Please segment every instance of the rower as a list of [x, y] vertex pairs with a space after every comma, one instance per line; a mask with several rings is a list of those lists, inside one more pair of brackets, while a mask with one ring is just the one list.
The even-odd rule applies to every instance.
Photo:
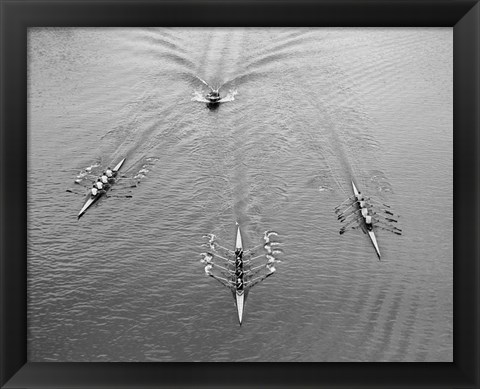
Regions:
[[98, 191], [98, 190], [95, 184], [93, 184], [93, 186], [91, 190], [91, 196], [94, 197], [97, 195]]
[[364, 198], [363, 194], [360, 193], [362, 192], [358, 192], [358, 195], [355, 195], [357, 201], [359, 202], [364, 200]]
[[243, 280], [241, 278], [237, 278], [236, 285], [236, 289], [239, 290], [243, 290]]
[[102, 190], [103, 188], [103, 183], [102, 183], [100, 178], [98, 178], [97, 182], [94, 184], [96, 185], [98, 190]]
[[364, 218], [366, 218], [368, 215], [368, 209], [366, 208], [361, 208], [361, 213]]
[[106, 172], [103, 172], [102, 176], [101, 177], [101, 182], [104, 184], [108, 184], [108, 175], [107, 177]]
[[238, 270], [238, 268], [242, 268], [243, 266], [243, 262], [241, 258], [239, 257], [237, 257], [235, 262], [235, 266]]
[[359, 200], [361, 201], [358, 201], [360, 208], [366, 208], [366, 202], [363, 200]]
[[113, 178], [113, 173], [110, 167], [107, 167], [106, 172], [105, 170], [105, 174], [106, 174], [108, 178]]
[[372, 231], [373, 227], [372, 222], [372, 217], [370, 215], [366, 215], [368, 216], [365, 216], [365, 220], [366, 226], [369, 231]]

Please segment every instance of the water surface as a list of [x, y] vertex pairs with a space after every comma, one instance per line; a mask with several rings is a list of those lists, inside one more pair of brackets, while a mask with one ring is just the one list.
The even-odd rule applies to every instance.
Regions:
[[[121, 29], [35, 28], [29, 30], [28, 119], [29, 126], [28, 195], [28, 360], [33, 361], [453, 361], [453, 269], [452, 28], [361, 29], [357, 28], [141, 28]], [[265, 229], [278, 231], [284, 252], [275, 275], [252, 289], [246, 302], [243, 326], [239, 326], [231, 293], [204, 273], [200, 258], [204, 234], [214, 233], [222, 245], [234, 248], [235, 220], [241, 224], [246, 249], [261, 243]], [[376, 230], [383, 261], [378, 261], [368, 237], [356, 228], [340, 236], [334, 208], [351, 195], [352, 178], [362, 192], [376, 196], [398, 213], [403, 236]], [[113, 165], [126, 156], [123, 174], [140, 182], [138, 187], [101, 200], [77, 221], [84, 196], [65, 192], [86, 167]], [[209, 91], [200, 78], [234, 99], [212, 111], [194, 98]], [[132, 199], [113, 196], [131, 193]]]

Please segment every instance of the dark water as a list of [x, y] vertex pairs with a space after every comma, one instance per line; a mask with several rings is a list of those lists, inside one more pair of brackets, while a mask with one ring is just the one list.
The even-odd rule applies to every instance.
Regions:
[[[280, 29], [177, 29], [37, 29], [29, 30], [29, 114], [28, 349], [30, 361], [453, 361], [453, 314], [452, 29]], [[234, 248], [235, 220], [241, 224], [245, 248], [259, 244], [266, 229], [278, 231], [284, 252], [275, 274], [249, 292], [241, 328], [231, 293], [204, 273], [200, 259], [202, 236], [214, 232], [222, 245]], [[378, 261], [368, 236], [356, 229], [340, 235], [334, 207], [350, 196], [352, 178], [363, 192], [376, 196], [398, 213], [402, 237], [382, 230], [376, 231], [383, 261]], [[78, 222], [76, 217], [83, 203], [83, 187], [72, 183], [86, 167], [112, 165], [127, 157], [122, 173], [141, 183], [130, 192], [132, 199], [111, 196], [91, 208]], [[200, 78], [234, 99], [211, 111], [195, 99], [209, 91]], [[77, 187], [82, 195], [67, 193], [64, 189]]]

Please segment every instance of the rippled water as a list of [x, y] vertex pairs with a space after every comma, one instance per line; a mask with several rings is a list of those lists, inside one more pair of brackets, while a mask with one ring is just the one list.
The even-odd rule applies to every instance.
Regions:
[[[30, 361], [453, 361], [453, 269], [452, 29], [201, 28], [64, 29], [36, 28], [29, 31], [28, 314], [28, 349]], [[261, 243], [265, 229], [278, 231], [284, 252], [275, 274], [251, 290], [246, 301], [243, 326], [239, 326], [232, 293], [205, 274], [199, 256], [203, 235], [214, 232], [222, 245], [234, 248], [235, 220], [241, 224], [246, 249]], [[352, 178], [363, 192], [376, 196], [398, 213], [403, 236], [376, 230], [383, 261], [378, 261], [369, 238], [356, 228], [341, 236], [334, 208], [351, 195]], [[115, 189], [77, 221], [85, 190], [72, 182], [87, 167], [112, 165], [126, 157], [122, 173], [139, 181], [137, 189]], [[213, 111], [194, 99], [209, 92], [201, 79], [233, 98]], [[67, 193], [66, 188], [76, 188], [82, 195]]]

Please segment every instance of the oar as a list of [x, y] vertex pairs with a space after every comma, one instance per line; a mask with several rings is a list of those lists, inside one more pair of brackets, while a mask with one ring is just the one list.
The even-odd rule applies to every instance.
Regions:
[[350, 226], [352, 227], [344, 228], [342, 226], [342, 230], [341, 228], [339, 232], [341, 235], [343, 234], [347, 231], [345, 230], [351, 229], [353, 230], [358, 228], [358, 226]]
[[220, 245], [214, 241], [215, 245], [219, 248], [224, 250], [229, 253], [233, 253], [231, 254], [235, 253], [231, 250], [224, 247]]
[[265, 245], [265, 243], [261, 243], [263, 244], [260, 244], [256, 246], [245, 251], [244, 250], [244, 255], [248, 254]]
[[375, 197], [371, 196], [370, 197], [366, 197], [367, 200], [372, 200], [377, 203], [382, 205], [388, 208], [390, 208], [392, 207], [388, 205], [381, 202], [381, 200]]
[[344, 214], [345, 212], [354, 206], [357, 202], [356, 201], [354, 202], [348, 207], [342, 211], [341, 212], [337, 212], [335, 213], [340, 213], [340, 215]]
[[252, 268], [248, 271], [249, 273], [252, 272], [252, 273], [256, 271], [265, 267], [266, 267], [266, 264], [263, 264]]
[[388, 214], [392, 216], [394, 216], [398, 217], [400, 216], [393, 213], [388, 210], [383, 209], [381, 210]]
[[402, 232], [402, 230], [394, 226], [391, 226], [383, 222], [384, 221], [375, 220], [375, 225], [381, 224], [379, 225], [384, 226], [400, 232]]
[[217, 267], [225, 271], [230, 274], [234, 274], [235, 272], [224, 267], [213, 263], [210, 263], [215, 267]]
[[399, 232], [389, 229], [379, 226], [375, 226], [378, 228], [398, 235], [403, 235], [401, 234], [403, 233]]
[[373, 212], [373, 215], [375, 215], [384, 219], [390, 222], [393, 222], [398, 223], [398, 221], [394, 219], [388, 218], [376, 212]]
[[355, 200], [352, 204], [351, 204], [346, 208], [342, 211], [338, 208], [335, 208], [335, 213], [341, 214], [348, 210], [350, 208], [354, 206], [356, 202]]
[[221, 256], [217, 254], [213, 254], [215, 258], [216, 257], [217, 257], [226, 261], [230, 263], [234, 263], [234, 261]]
[[207, 272], [207, 266], [205, 269], [206, 274], [212, 277], [221, 283], [228, 288], [231, 288], [235, 286], [231, 281], [221, 277], [219, 277], [209, 272], [210, 269], [209, 268]]
[[346, 215], [340, 215], [336, 218], [342, 222], [344, 221], [351, 216], [358, 212], [362, 212], [361, 211], [360, 209], [353, 211], [350, 213]]
[[132, 188], [136, 188], [137, 186], [137, 184], [127, 185], [118, 185], [117, 183], [116, 187], [117, 191], [119, 189]]
[[260, 255], [249, 259], [248, 260], [248, 261], [252, 261], [265, 256], [265, 254]]
[[339, 208], [343, 205], [348, 201], [352, 201], [356, 198], [354, 196], [347, 198], [347, 199], [337, 206], [334, 208], [337, 209]]
[[80, 195], [82, 193], [79, 193], [75, 191], [74, 191], [71, 189], [66, 189], [66, 192], [74, 194], [76, 194]]
[[268, 270], [270, 270], [270, 273], [252, 280], [246, 283], [245, 286], [251, 288], [271, 275], [276, 271], [274, 267], [272, 267]]
[[[355, 218], [350, 221], [342, 227], [340, 231], [342, 231], [343, 228], [344, 233], [348, 226], [349, 226], [357, 220], [358, 220], [358, 216], [357, 218]], [[342, 232], [341, 233], [342, 235]]]
[[369, 204], [370, 207], [379, 212], [381, 212], [394, 217], [398, 218], [401, 216], [399, 215], [394, 213], [389, 210], [380, 208], [375, 205], [373, 205]]

